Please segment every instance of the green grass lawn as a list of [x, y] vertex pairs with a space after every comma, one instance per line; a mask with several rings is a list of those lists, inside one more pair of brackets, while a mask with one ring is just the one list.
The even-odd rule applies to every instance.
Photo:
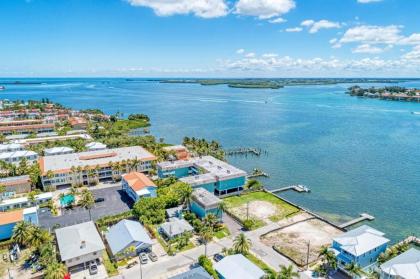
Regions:
[[[257, 257], [250, 253], [248, 253], [245, 257], [256, 265], [260, 268], [268, 275], [270, 275], [275, 276], [276, 272], [264, 262], [261, 260], [257, 258]], [[268, 277], [270, 278], [272, 277]]]
[[142, 128], [150, 126], [150, 124], [148, 121], [144, 120], [132, 120], [124, 119], [120, 119], [115, 123], [112, 125], [116, 128], [126, 128], [131, 129]]
[[[228, 211], [232, 213], [232, 209], [245, 205], [249, 202], [258, 201], [263, 201], [268, 202], [275, 206], [276, 206], [277, 210], [276, 214], [268, 217], [268, 219], [274, 222], [278, 221], [287, 217], [289, 217], [299, 212], [300, 210], [294, 206], [289, 204], [278, 198], [274, 195], [263, 191], [259, 191], [257, 192], [252, 192], [237, 196], [228, 197], [223, 200], [226, 206]], [[253, 218], [254, 226], [253, 224], [252, 228], [253, 229], [263, 226], [265, 224], [263, 220]], [[244, 218], [240, 218], [241, 220]]]
[[228, 228], [227, 227], [223, 227], [222, 229], [214, 233], [214, 236], [219, 239], [221, 239], [230, 235], [230, 232]]
[[104, 251], [103, 254], [103, 263], [106, 269], [108, 276], [114, 276], [118, 274], [119, 273], [117, 268], [113, 262], [110, 259], [106, 251]]

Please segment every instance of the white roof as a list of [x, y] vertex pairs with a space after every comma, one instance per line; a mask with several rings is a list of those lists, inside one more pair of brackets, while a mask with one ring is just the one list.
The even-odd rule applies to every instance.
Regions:
[[143, 226], [139, 222], [128, 220], [122, 220], [115, 225], [110, 228], [108, 232], [105, 236], [113, 255], [115, 255], [120, 252], [127, 248], [132, 242], [148, 245], [152, 245], [153, 243]]
[[164, 162], [158, 163], [159, 168], [165, 171], [194, 166], [195, 167], [204, 169], [206, 173], [197, 175], [192, 177], [185, 177], [181, 179], [182, 181], [190, 184], [194, 186], [196, 184], [210, 183], [215, 182], [219, 180], [226, 180], [234, 178], [246, 176], [246, 172], [231, 165], [227, 163], [217, 159], [211, 156], [204, 156], [202, 157], [198, 157], [187, 160], [168, 161]]
[[44, 153], [47, 155], [53, 155], [57, 154], [73, 152], [74, 150], [73, 148], [62, 146], [64, 147], [58, 147], [48, 148], [44, 150]]
[[0, 144], [0, 152], [4, 152], [10, 150], [22, 150], [23, 148], [24, 147], [20, 144], [14, 143], [11, 143], [7, 144]]
[[385, 273], [392, 276], [398, 276], [398, 278], [411, 279], [420, 279], [420, 250], [414, 249], [416, 248], [412, 248], [407, 251], [386, 262], [380, 266], [381, 270]]
[[25, 215], [28, 214], [37, 213], [37, 207], [32, 207], [28, 208], [24, 208], [23, 210], [23, 214]]
[[[28, 198], [26, 197], [18, 197], [20, 198], [6, 199], [5, 199], [0, 202], [0, 206], [5, 205], [13, 205], [20, 204], [28, 202]], [[38, 195], [35, 196], [36, 201], [37, 200], [46, 199], [52, 199], [52, 193], [50, 192], [46, 192], [48, 193], [42, 193]]]
[[61, 258], [62, 261], [64, 261], [85, 255], [91, 253], [95, 252], [99, 252], [105, 249], [105, 247], [99, 234], [93, 222], [89, 221], [84, 223], [79, 224], [58, 229], [55, 230], [56, 236]]
[[124, 147], [111, 149], [90, 151], [83, 152], [48, 156], [43, 157], [41, 161], [41, 168], [45, 173], [50, 170], [53, 171], [70, 170], [72, 166], [79, 167], [102, 165], [108, 164], [110, 162], [120, 162], [123, 160], [131, 160], [135, 159], [149, 161], [154, 160], [155, 156], [140, 146], [132, 146], [130, 147]]
[[262, 278], [265, 274], [263, 270], [262, 270], [257, 266], [241, 254], [237, 254], [235, 255], [231, 255], [225, 257], [214, 265], [214, 269], [226, 279], [258, 279]]
[[384, 233], [374, 229], [371, 227], [366, 225], [362, 225], [362, 226], [347, 232], [333, 239], [340, 244], [342, 249], [355, 256], [359, 256], [380, 246], [390, 241], [390, 240], [384, 237]]
[[176, 236], [185, 232], [194, 230], [193, 229], [193, 227], [185, 220], [184, 219], [172, 218], [172, 220], [168, 222], [163, 223], [160, 227], [169, 237]]
[[27, 150], [19, 150], [17, 151], [0, 153], [0, 160], [3, 160], [11, 158], [18, 158], [23, 157], [36, 156], [38, 155], [36, 152]]
[[86, 143], [85, 147], [91, 150], [104, 149], [108, 148], [107, 147], [105, 144], [98, 142], [91, 142], [87, 144]]

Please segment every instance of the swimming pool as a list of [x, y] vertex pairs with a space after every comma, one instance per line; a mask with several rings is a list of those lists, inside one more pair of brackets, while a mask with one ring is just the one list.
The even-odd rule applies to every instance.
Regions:
[[68, 206], [74, 202], [75, 200], [74, 196], [70, 194], [66, 195], [64, 195], [64, 196], [60, 198], [60, 203], [62, 207], [64, 207]]

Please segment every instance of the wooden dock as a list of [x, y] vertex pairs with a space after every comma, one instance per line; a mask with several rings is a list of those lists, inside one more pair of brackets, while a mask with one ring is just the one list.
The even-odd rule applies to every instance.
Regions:
[[293, 185], [277, 189], [269, 191], [269, 192], [275, 194], [273, 193], [285, 192], [283, 191], [293, 190], [300, 193], [306, 192], [310, 192], [310, 189], [303, 185], [299, 185], [301, 184], [297, 185]]
[[255, 168], [254, 168], [253, 172], [246, 177], [248, 178], [263, 177], [267, 177], [268, 179], [269, 175], [269, 174], [259, 169]]
[[347, 227], [354, 225], [358, 223], [366, 220], [371, 221], [375, 219], [375, 217], [366, 213], [361, 213], [359, 217], [344, 223], [338, 226], [343, 229], [345, 229]]
[[262, 150], [259, 148], [253, 148], [240, 147], [242, 148], [237, 148], [229, 149], [225, 150], [225, 154], [228, 155], [245, 155], [249, 154], [257, 156], [259, 156], [262, 154], [267, 154], [267, 152]]

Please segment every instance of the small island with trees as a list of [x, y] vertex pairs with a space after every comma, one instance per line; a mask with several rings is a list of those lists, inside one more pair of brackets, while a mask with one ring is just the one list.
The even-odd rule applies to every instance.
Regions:
[[389, 86], [377, 88], [375, 87], [365, 88], [355, 85], [347, 89], [346, 93], [352, 96], [372, 98], [376, 98], [386, 100], [403, 101], [420, 102], [420, 89], [412, 88], [408, 88], [397, 86]]
[[357, 78], [275, 78], [271, 79], [265, 78], [252, 78], [247, 79], [168, 79], [156, 80], [161, 83], [186, 83], [199, 84], [204, 86], [219, 85], [226, 85], [231, 88], [272, 89], [279, 89], [288, 86], [320, 85], [330, 85], [344, 83], [395, 83], [405, 81], [401, 79], [379, 79]]

